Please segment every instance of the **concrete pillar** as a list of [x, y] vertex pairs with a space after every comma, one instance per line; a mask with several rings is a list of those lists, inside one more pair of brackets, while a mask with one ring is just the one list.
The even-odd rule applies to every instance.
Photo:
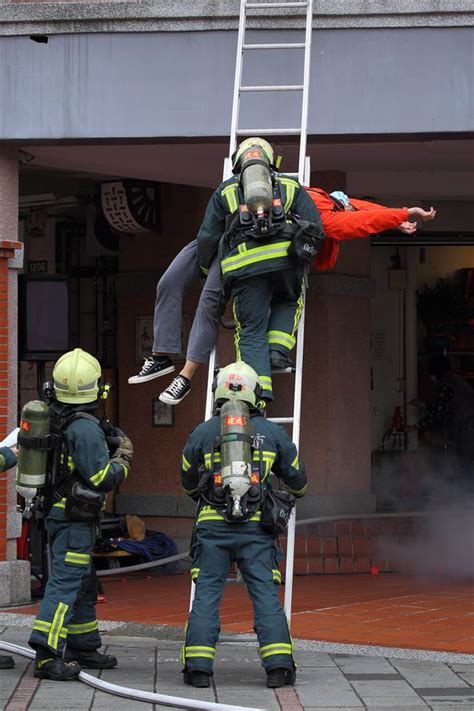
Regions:
[[[17, 342], [18, 305], [17, 294], [17, 272], [22, 264], [22, 244], [17, 241], [18, 235], [18, 159], [16, 151], [0, 146], [0, 440], [17, 425], [18, 418], [17, 407], [17, 379], [18, 365]], [[22, 603], [30, 601], [30, 562], [16, 560], [16, 540], [21, 532], [21, 518], [16, 511], [16, 497], [14, 471], [0, 473], [0, 606]]]
[[371, 492], [370, 399], [370, 301], [375, 287], [369, 277], [370, 240], [358, 240], [345, 244], [335, 272], [310, 275], [307, 297], [301, 435], [300, 450], [308, 472], [308, 493], [298, 505], [298, 518], [306, 518], [319, 515], [372, 512], [375, 508], [375, 498]]

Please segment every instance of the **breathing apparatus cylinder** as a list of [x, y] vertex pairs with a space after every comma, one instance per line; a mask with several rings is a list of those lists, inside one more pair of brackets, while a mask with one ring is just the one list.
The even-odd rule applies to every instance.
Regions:
[[241, 160], [241, 178], [245, 202], [249, 210], [258, 217], [270, 211], [273, 199], [273, 189], [269, 161], [261, 145], [256, 144], [251, 146], [244, 151]]
[[232, 505], [231, 518], [237, 520], [243, 518], [244, 514], [242, 510], [241, 499], [247, 493], [251, 486], [252, 460], [250, 422], [249, 409], [247, 403], [241, 400], [229, 400], [223, 404], [220, 414], [221, 451], [221, 463], [222, 485], [223, 489], [228, 489], [232, 498]]
[[25, 499], [25, 509], [24, 513], [27, 517], [32, 511], [32, 502], [40, 489], [45, 486], [47, 477], [47, 468], [48, 450], [44, 443], [39, 444], [37, 440], [44, 440], [50, 432], [50, 411], [47, 404], [38, 400], [34, 400], [25, 404], [21, 413], [20, 430], [18, 438], [18, 451], [16, 481], [17, 492]]

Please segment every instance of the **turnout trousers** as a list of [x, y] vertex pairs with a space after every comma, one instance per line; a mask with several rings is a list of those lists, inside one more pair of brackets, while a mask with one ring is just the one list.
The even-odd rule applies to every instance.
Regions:
[[[157, 287], [154, 314], [154, 329], [153, 352], [171, 354], [181, 352], [182, 305], [184, 294], [197, 283], [202, 277], [197, 260], [197, 241], [195, 240], [184, 247], [174, 259], [159, 281]], [[199, 363], [208, 363], [210, 353], [216, 342], [223, 299], [219, 259], [215, 258], [211, 265], [202, 290], [189, 336], [186, 358]]]
[[196, 592], [186, 631], [186, 636], [181, 658], [186, 670], [199, 670], [212, 674], [217, 642], [220, 630], [219, 607], [230, 564], [236, 562], [241, 572], [253, 604], [254, 616], [254, 629], [257, 634], [262, 665], [267, 671], [273, 668], [283, 668], [294, 669], [291, 640], [285, 615], [278, 596], [278, 586], [281, 581], [281, 575], [278, 568], [276, 541], [274, 536], [264, 531], [258, 523], [229, 524], [224, 521], [215, 521], [197, 525], [192, 553], [191, 574], [196, 585]]
[[275, 350], [287, 355], [296, 344], [296, 334], [304, 302], [303, 289], [303, 279], [301, 270], [292, 268], [236, 279], [231, 285], [231, 292], [233, 299], [234, 318], [236, 324], [235, 337], [236, 357], [254, 368], [259, 376], [262, 387], [262, 397], [267, 400], [273, 400], [270, 358], [269, 349]]
[[80, 650], [93, 651], [100, 647], [101, 643], [96, 616], [97, 580], [91, 561], [91, 553], [94, 543], [94, 529], [92, 524], [85, 522], [71, 522], [48, 517], [46, 521], [51, 557], [51, 571], [37, 617], [34, 622], [28, 645], [35, 649], [39, 645], [50, 650], [56, 656], [62, 656], [65, 644]]

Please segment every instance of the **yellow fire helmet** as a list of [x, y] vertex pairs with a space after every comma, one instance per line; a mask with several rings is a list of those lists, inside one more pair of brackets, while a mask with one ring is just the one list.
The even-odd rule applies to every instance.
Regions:
[[99, 386], [98, 382], [101, 376], [101, 368], [97, 359], [79, 347], [62, 355], [55, 364], [52, 375], [55, 394], [58, 401], [64, 403], [78, 405], [94, 402], [98, 397]]
[[251, 405], [255, 405], [261, 393], [261, 387], [258, 375], [254, 369], [242, 361], [237, 361], [220, 370], [216, 377], [214, 397], [216, 402], [226, 400], [239, 400], [244, 401]]
[[232, 170], [235, 172], [239, 172], [240, 168], [239, 164], [242, 156], [245, 152], [247, 150], [253, 146], [259, 146], [262, 150], [270, 165], [274, 165], [274, 152], [270, 143], [264, 139], [257, 137], [252, 137], [247, 139], [246, 139], [240, 144], [232, 157]]

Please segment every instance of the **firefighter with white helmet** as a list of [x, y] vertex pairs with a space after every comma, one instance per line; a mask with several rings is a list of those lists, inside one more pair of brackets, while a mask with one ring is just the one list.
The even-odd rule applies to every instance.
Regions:
[[[133, 448], [128, 436], [94, 415], [104, 389], [100, 383], [101, 368], [96, 358], [78, 347], [60, 357], [53, 368], [53, 396], [49, 409], [53, 447], [48, 453], [47, 475], [42, 506], [46, 521], [51, 558], [51, 571], [37, 617], [34, 621], [29, 643], [36, 652], [34, 671], [36, 677], [60, 681], [76, 678], [82, 668], [104, 669], [116, 666], [117, 660], [114, 656], [98, 653], [101, 643], [95, 611], [97, 584], [91, 558], [95, 537], [95, 530], [107, 493], [126, 480], [133, 455]], [[29, 452], [34, 452], [36, 442], [29, 437], [29, 423], [22, 415], [19, 442], [18, 476], [19, 492], [28, 480]], [[25, 406], [23, 413], [33, 412], [37, 417], [41, 410]], [[113, 446], [110, 439], [111, 434], [115, 436]]]
[[240, 360], [222, 369], [215, 380], [216, 415], [196, 427], [189, 436], [183, 451], [181, 475], [184, 491], [199, 503], [191, 550], [191, 574], [196, 586], [196, 594], [188, 622], [182, 656], [185, 683], [199, 687], [210, 686], [219, 631], [219, 606], [230, 564], [234, 560], [239, 567], [254, 605], [255, 625], [262, 663], [267, 675], [267, 685], [272, 688], [294, 683], [295, 673], [292, 644], [284, 612], [279, 601], [277, 585], [282, 581], [278, 563], [280, 555], [274, 526], [267, 519], [269, 495], [272, 490], [270, 472], [278, 476], [295, 498], [303, 496], [306, 489], [306, 474], [296, 448], [284, 429], [264, 418], [257, 406], [261, 396], [261, 387], [256, 371]]
[[233, 297], [236, 326], [236, 356], [255, 368], [262, 384], [263, 401], [273, 400], [271, 369], [290, 366], [289, 354], [296, 343], [296, 333], [303, 304], [303, 268], [301, 258], [305, 252], [294, 249], [298, 240], [304, 234], [310, 262], [325, 237], [317, 208], [296, 178], [279, 173], [275, 164], [273, 150], [269, 142], [259, 137], [250, 137], [240, 144], [232, 159], [234, 176], [220, 185], [211, 197], [198, 236], [198, 261], [202, 270], [207, 271], [218, 249], [224, 290]]

